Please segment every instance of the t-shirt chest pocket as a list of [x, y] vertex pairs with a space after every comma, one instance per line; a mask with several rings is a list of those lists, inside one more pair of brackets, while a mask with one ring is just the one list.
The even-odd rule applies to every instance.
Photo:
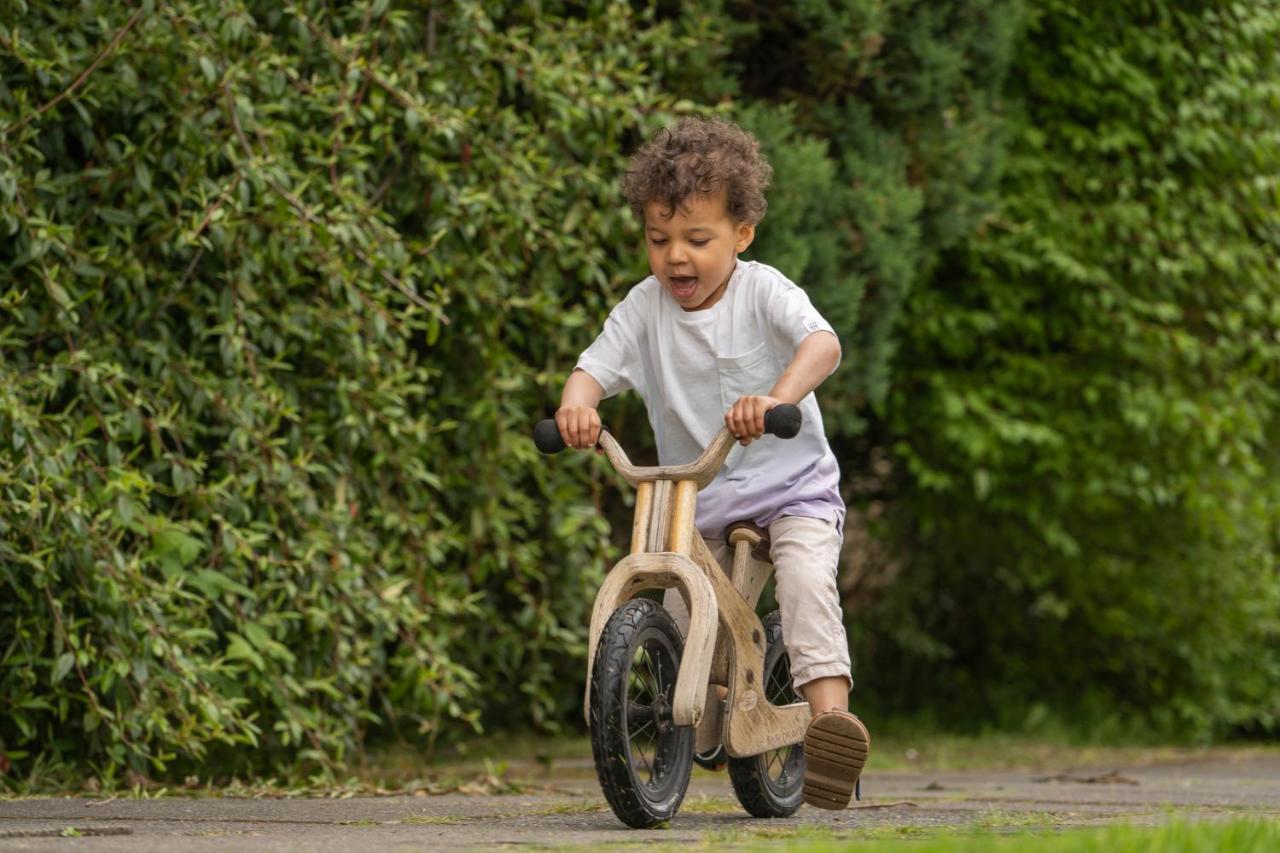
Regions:
[[726, 411], [742, 396], [767, 394], [776, 380], [774, 362], [766, 344], [762, 343], [745, 354], [729, 357], [717, 357], [720, 379], [722, 403]]

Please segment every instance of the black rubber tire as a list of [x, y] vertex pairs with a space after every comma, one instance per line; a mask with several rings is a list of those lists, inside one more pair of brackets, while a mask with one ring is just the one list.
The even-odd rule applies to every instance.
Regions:
[[[758, 818], [774, 818], [792, 816], [803, 803], [803, 784], [805, 768], [803, 745], [799, 743], [754, 756], [729, 759], [728, 772], [736, 797], [748, 813]], [[762, 620], [767, 642], [764, 667], [765, 698], [774, 705], [784, 705], [799, 701], [791, 682], [789, 660], [783, 643], [780, 613], [773, 611]]]
[[614, 814], [625, 824], [634, 828], [651, 828], [672, 818], [682, 803], [691, 773], [695, 728], [676, 726], [671, 720], [671, 705], [684, 642], [670, 614], [651, 600], [635, 598], [616, 609], [606, 624], [598, 644], [591, 684], [591, 739], [594, 762], [601, 788]]

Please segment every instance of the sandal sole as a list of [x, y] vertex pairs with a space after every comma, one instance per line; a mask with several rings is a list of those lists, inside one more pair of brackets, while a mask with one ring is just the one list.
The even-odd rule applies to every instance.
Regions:
[[869, 753], [870, 738], [865, 726], [851, 714], [839, 712], [826, 712], [813, 719], [809, 726], [804, 741], [806, 768], [803, 785], [804, 801], [814, 807], [837, 810], [847, 808]]

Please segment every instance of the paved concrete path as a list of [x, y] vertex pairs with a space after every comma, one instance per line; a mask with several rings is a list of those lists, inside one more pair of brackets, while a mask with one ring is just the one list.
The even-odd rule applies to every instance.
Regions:
[[697, 770], [684, 805], [667, 830], [637, 831], [621, 827], [604, 803], [588, 767], [560, 762], [535, 792], [516, 795], [466, 795], [359, 797], [344, 799], [298, 799], [164, 798], [159, 800], [48, 798], [0, 801], [0, 851], [89, 849], [97, 851], [204, 850], [434, 850], [507, 844], [565, 846], [617, 843], [760, 842], [804, 834], [894, 835], [907, 828], [1014, 828], [1083, 826], [1117, 822], [1160, 823], [1175, 816], [1193, 819], [1254, 815], [1280, 820], [1280, 754], [1241, 757], [1218, 755], [1150, 766], [1053, 771], [877, 772], [864, 777], [864, 800], [839, 813], [804, 807], [790, 820], [752, 820], [736, 805], [726, 776]]

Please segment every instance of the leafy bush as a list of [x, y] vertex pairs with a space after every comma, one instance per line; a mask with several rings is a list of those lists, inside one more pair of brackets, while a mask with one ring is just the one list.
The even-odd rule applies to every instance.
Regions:
[[[100, 775], [254, 772], [341, 764], [371, 735], [435, 740], [482, 726], [551, 726], [577, 717], [587, 612], [623, 503], [596, 459], [538, 460], [526, 436], [609, 308], [644, 271], [637, 230], [616, 188], [627, 150], [679, 111], [723, 109], [757, 131], [778, 178], [755, 254], [803, 283], [842, 333], [847, 360], [821, 395], [852, 503], [851, 537], [888, 561], [885, 597], [862, 596], [859, 681], [884, 708], [961, 707], [974, 717], [1039, 702], [1127, 711], [1190, 731], [1276, 723], [1277, 508], [1276, 99], [1277, 5], [1153, 4], [1120, 13], [1055, 0], [1028, 14], [1017, 0], [803, 3], [301, 3], [35, 4], [10, 0], [0, 41], [0, 764], [28, 777], [63, 767]], [[645, 454], [637, 401], [610, 403], [627, 446]], [[851, 563], [845, 589], [868, 586]]]
[[536, 26], [522, 5], [503, 18], [489, 4], [458, 2], [446, 12], [374, 0], [329, 11], [326, 4], [184, 3], [126, 9], [107, 3], [32, 6], [5, 32], [0, 71], [0, 264], [6, 283], [0, 307], [0, 495], [0, 750], [21, 768], [70, 760], [112, 779], [123, 771], [252, 770], [276, 761], [341, 762], [372, 728], [431, 736], [462, 723], [560, 720], [576, 700], [586, 610], [608, 548], [607, 529], [583, 484], [586, 460], [544, 465], [526, 439], [592, 324], [634, 274], [634, 228], [614, 184], [628, 144], [663, 120], [666, 105], [644, 69], [646, 58], [680, 40], [617, 9], [562, 16], [557, 27]]
[[891, 512], [911, 558], [901, 580], [875, 614], [876, 672], [890, 672], [891, 705], [959, 707], [970, 720], [1052, 706], [1064, 717], [1087, 707], [1096, 716], [1123, 714], [1163, 730], [1202, 736], [1233, 724], [1275, 725], [1280, 719], [1280, 581], [1277, 576], [1276, 430], [1280, 403], [1280, 304], [1275, 297], [1280, 220], [1274, 181], [1280, 170], [1279, 6], [1157, 3], [1124, 12], [1059, 0], [1039, 5], [1011, 78], [1020, 105], [1000, 207], [908, 303], [891, 415], [903, 485]]
[[[883, 409], [889, 391], [899, 316], [916, 285], [927, 280], [940, 254], [973, 232], [987, 211], [1001, 159], [999, 98], [1023, 14], [1016, 0], [966, 0], [886, 4], [873, 0], [788, 4], [723, 1], [721, 29], [731, 34], [722, 62], [734, 72], [732, 93], [746, 102], [740, 118], [760, 136], [775, 163], [776, 177], [767, 218], [751, 254], [777, 267], [805, 287], [841, 335], [846, 355], [841, 368], [821, 389], [825, 424], [851, 470], [865, 463], [858, 458], [870, 418]], [[704, 74], [684, 84], [691, 95], [707, 100], [723, 96], [720, 76]]]

